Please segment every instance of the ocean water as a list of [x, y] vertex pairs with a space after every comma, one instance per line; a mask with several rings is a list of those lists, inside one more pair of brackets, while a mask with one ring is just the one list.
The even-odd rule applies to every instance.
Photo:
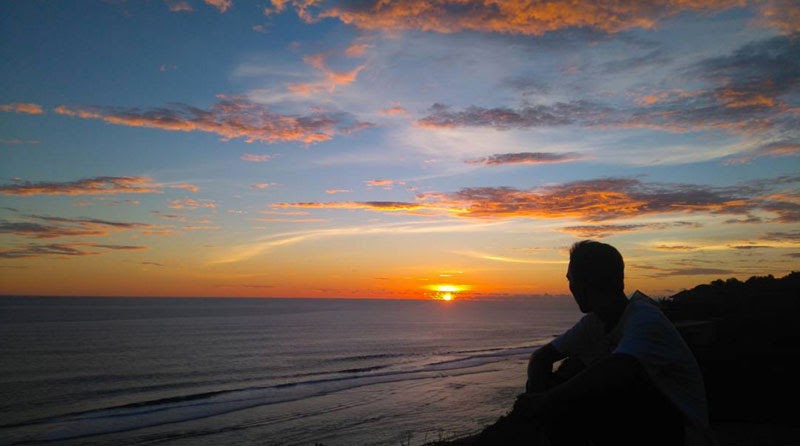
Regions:
[[573, 323], [581, 316], [571, 298], [547, 297], [501, 301], [431, 301], [296, 299], [10, 298], [0, 298], [0, 444], [119, 445], [161, 444], [172, 445], [409, 445], [475, 432], [509, 410], [517, 394], [523, 390], [527, 356]]

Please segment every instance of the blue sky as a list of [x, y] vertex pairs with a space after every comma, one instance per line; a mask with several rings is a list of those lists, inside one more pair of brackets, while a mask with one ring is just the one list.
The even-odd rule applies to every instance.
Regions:
[[628, 261], [628, 288], [664, 295], [718, 277], [782, 274], [798, 268], [798, 122], [800, 74], [799, 7], [791, 1], [632, 1], [613, 4], [458, 0], [389, 2], [305, 1], [109, 1], [39, 1], [4, 3], [0, 8], [0, 76], [0, 276], [5, 294], [387, 297], [436, 297], [437, 286], [458, 286], [463, 296], [565, 293], [566, 249], [576, 240], [592, 237], [616, 245]]

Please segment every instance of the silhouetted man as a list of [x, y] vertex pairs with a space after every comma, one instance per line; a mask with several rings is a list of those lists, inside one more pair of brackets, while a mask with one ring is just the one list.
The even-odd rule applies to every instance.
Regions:
[[[534, 353], [530, 358], [526, 393], [519, 398], [515, 409], [539, 419], [552, 445], [585, 445], [589, 441], [595, 445], [692, 445], [711, 444], [704, 385], [696, 360], [678, 332], [653, 301], [637, 291], [629, 299], [624, 293], [624, 262], [619, 252], [610, 245], [589, 240], [576, 243], [571, 249], [567, 278], [572, 295], [585, 316], [570, 329]], [[552, 365], [566, 358], [555, 374]]]

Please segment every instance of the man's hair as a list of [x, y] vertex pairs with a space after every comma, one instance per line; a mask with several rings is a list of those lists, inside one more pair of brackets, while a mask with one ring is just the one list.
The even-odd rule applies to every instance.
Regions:
[[574, 244], [570, 250], [570, 272], [573, 280], [580, 282], [603, 292], [624, 292], [624, 261], [618, 250], [611, 245], [591, 240], [584, 240]]

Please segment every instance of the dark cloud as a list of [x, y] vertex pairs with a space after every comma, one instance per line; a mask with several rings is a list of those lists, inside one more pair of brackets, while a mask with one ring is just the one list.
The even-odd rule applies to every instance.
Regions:
[[544, 164], [568, 162], [579, 160], [580, 156], [575, 153], [559, 153], [537, 152], [524, 152], [520, 153], [513, 153], [497, 154], [486, 157], [466, 161], [467, 163], [472, 164], [500, 165], [505, 164]]
[[490, 127], [498, 130], [521, 129], [537, 127], [550, 127], [577, 124], [588, 125], [610, 112], [609, 108], [587, 101], [575, 101], [566, 103], [561, 102], [548, 105], [534, 105], [516, 109], [502, 107], [490, 108], [471, 106], [461, 111], [453, 111], [449, 106], [437, 103], [430, 108], [427, 116], [417, 121], [418, 125], [430, 128], [474, 127]]
[[332, 112], [316, 111], [307, 115], [290, 115], [273, 112], [264, 106], [241, 97], [227, 97], [221, 96], [221, 100], [213, 105], [207, 110], [184, 104], [170, 104], [164, 107], [147, 109], [112, 107], [74, 107], [60, 106], [55, 109], [56, 113], [85, 119], [98, 119], [112, 124], [136, 127], [158, 128], [163, 130], [188, 132], [199, 131], [217, 134], [224, 140], [242, 138], [247, 142], [260, 142], [271, 143], [293, 141], [312, 143], [330, 140], [337, 134], [349, 134], [373, 124], [356, 121], [353, 116], [344, 112]]
[[[492, 107], [470, 106], [457, 110], [445, 104], [434, 104], [416, 124], [428, 128], [485, 127], [501, 130], [564, 126], [568, 125], [622, 128], [652, 128], [672, 132], [683, 132], [713, 129], [755, 135], [764, 142], [752, 156], [770, 156], [796, 154], [800, 131], [800, 117], [797, 112], [796, 98], [800, 90], [800, 35], [776, 37], [748, 44], [725, 56], [705, 59], [685, 69], [682, 74], [694, 84], [698, 80], [705, 81], [706, 87], [692, 90], [673, 90], [654, 92], [640, 99], [637, 106], [613, 106], [587, 101], [529, 104], [524, 94], [519, 100], [525, 106], [515, 107]], [[602, 69], [628, 71], [649, 63], [666, 63], [667, 57], [661, 49], [656, 49], [645, 55], [611, 62]], [[520, 88], [524, 87], [524, 82], [520, 81]]]
[[103, 236], [113, 232], [136, 229], [142, 229], [146, 230], [155, 228], [155, 226], [143, 223], [110, 221], [97, 219], [83, 219], [29, 215], [26, 221], [16, 221], [0, 220], [0, 234], [8, 234], [39, 239], [47, 239], [67, 237]]
[[781, 232], [770, 232], [761, 237], [761, 240], [767, 241], [784, 242], [788, 241], [795, 242], [800, 242], [800, 229], [795, 231]]
[[658, 277], [679, 276], [710, 275], [724, 275], [735, 274], [736, 272], [732, 270], [725, 269], [709, 268], [691, 267], [689, 268], [679, 268], [666, 271], [657, 275]]
[[25, 196], [38, 195], [94, 195], [156, 193], [162, 193], [161, 185], [154, 183], [152, 179], [147, 177], [93, 177], [74, 181], [60, 182], [42, 182], [16, 181], [11, 184], [0, 185], [0, 194]]
[[521, 76], [519, 77], [513, 77], [505, 79], [501, 82], [501, 87], [508, 88], [524, 95], [541, 94], [549, 92], [550, 87], [539, 79], [534, 77], [525, 77]]
[[714, 81], [719, 84], [734, 88], [741, 91], [760, 92], [774, 96], [786, 93], [795, 90], [800, 82], [800, 39], [796, 36], [779, 36], [748, 44], [725, 56], [710, 58], [699, 62], [688, 69], [689, 76], [700, 76]]
[[142, 246], [118, 245], [77, 243], [54, 243], [52, 244], [29, 244], [25, 246], [9, 249], [0, 249], [0, 258], [10, 259], [51, 256], [55, 256], [64, 258], [80, 256], [85, 256], [102, 254], [104, 251], [92, 250], [90, 248], [98, 248], [104, 250], [145, 250], [149, 248]]
[[666, 64], [672, 61], [672, 59], [663, 48], [658, 48], [643, 55], [627, 57], [627, 58], [610, 61], [603, 64], [601, 68], [604, 72], [614, 74], [633, 71], [643, 67], [656, 65], [661, 66]]
[[560, 229], [565, 232], [572, 233], [581, 238], [602, 238], [614, 235], [620, 233], [644, 230], [661, 230], [673, 227], [685, 227], [698, 228], [702, 226], [692, 222], [672, 222], [668, 223], [625, 224], [584, 225], [569, 226]]

